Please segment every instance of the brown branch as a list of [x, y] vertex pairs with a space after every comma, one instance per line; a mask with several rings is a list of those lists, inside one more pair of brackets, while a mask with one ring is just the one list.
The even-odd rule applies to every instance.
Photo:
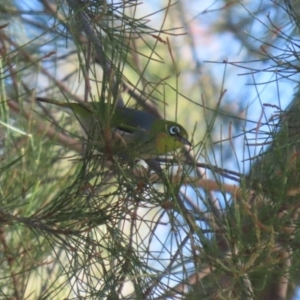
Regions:
[[[58, 132], [57, 131], [54, 127], [48, 124], [44, 124], [41, 122], [37, 120], [35, 120], [35, 125], [36, 123], [35, 129], [36, 129], [38, 133], [43, 134], [52, 139], [56, 141], [74, 151], [78, 153], [83, 153], [83, 148], [82, 143], [80, 140], [70, 137]], [[21, 115], [27, 119], [27, 120], [31, 120], [32, 118], [31, 114], [27, 111], [23, 109], [21, 109], [18, 103], [14, 101], [8, 101], [7, 103], [11, 110]]]

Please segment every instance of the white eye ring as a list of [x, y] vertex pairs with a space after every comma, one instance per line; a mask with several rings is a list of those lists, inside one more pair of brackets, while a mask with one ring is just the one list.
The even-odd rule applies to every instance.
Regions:
[[175, 136], [173, 135], [178, 135], [180, 132], [180, 128], [177, 126], [171, 126], [169, 129], [170, 136], [171, 135]]

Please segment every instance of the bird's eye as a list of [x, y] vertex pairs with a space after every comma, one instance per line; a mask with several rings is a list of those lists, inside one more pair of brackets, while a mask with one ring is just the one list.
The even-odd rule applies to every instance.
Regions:
[[180, 133], [180, 128], [177, 126], [171, 126], [170, 128], [169, 126], [169, 131], [170, 135], [174, 135], [172, 136], [177, 135]]

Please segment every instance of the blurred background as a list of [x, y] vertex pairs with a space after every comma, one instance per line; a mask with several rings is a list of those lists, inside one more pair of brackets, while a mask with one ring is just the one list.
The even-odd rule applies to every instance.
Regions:
[[[0, 102], [1, 174], [0, 215], [1, 291], [3, 299], [273, 299], [299, 299], [298, 191], [299, 181], [298, 169], [299, 69], [299, 40], [300, 6], [297, 1], [108, 1], [76, 1], [29, 0], [25, 1], [0, 1]], [[35, 102], [37, 96], [65, 102], [98, 101], [145, 110], [161, 118], [178, 122], [186, 128], [193, 146], [173, 156], [173, 160], [161, 158], [164, 173], [169, 175], [167, 181], [143, 164], [129, 165], [117, 159], [112, 161], [83, 139], [78, 121], [56, 107]]]

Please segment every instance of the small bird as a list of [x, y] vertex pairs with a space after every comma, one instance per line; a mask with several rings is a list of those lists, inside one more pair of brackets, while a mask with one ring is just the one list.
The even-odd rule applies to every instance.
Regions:
[[[112, 136], [116, 134], [119, 141], [119, 151], [124, 151], [128, 156], [128, 152], [136, 158], [143, 159], [149, 159], [163, 155], [173, 151], [185, 145], [192, 146], [188, 139], [187, 131], [182, 126], [175, 122], [164, 120], [156, 117], [147, 112], [131, 108], [123, 107], [116, 107], [98, 102], [76, 103], [64, 103], [47, 98], [37, 97], [36, 100], [56, 105], [65, 108], [67, 113], [75, 116], [81, 125], [86, 135], [95, 143], [105, 144], [107, 133], [107, 124], [109, 124], [110, 131]], [[126, 151], [124, 146], [129, 148]]]

